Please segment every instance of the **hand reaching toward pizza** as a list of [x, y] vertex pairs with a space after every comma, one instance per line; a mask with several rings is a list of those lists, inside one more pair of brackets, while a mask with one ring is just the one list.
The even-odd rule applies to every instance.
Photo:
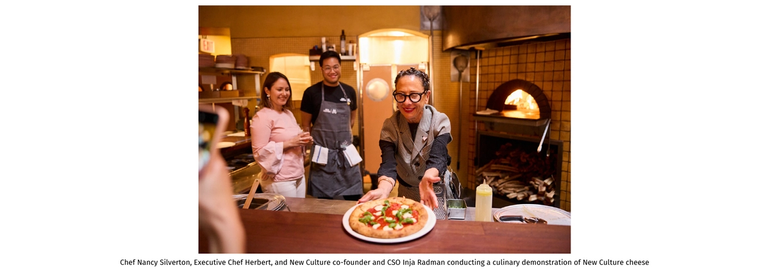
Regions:
[[390, 178], [385, 176], [381, 176], [378, 181], [379, 184], [377, 189], [371, 190], [364, 195], [364, 196], [359, 199], [357, 203], [362, 203], [367, 202], [373, 200], [377, 200], [387, 198], [393, 189], [395, 185], [394, 186], [394, 181]]
[[388, 197], [390, 193], [389, 190], [391, 189], [385, 189], [380, 187], [374, 190], [371, 190], [364, 195], [364, 196], [359, 199], [357, 203], [362, 203], [367, 202], [373, 200], [377, 200], [382, 199]]
[[436, 183], [440, 181], [439, 172], [436, 168], [431, 168], [426, 170], [424, 175], [421, 180], [419, 184], [419, 188], [421, 203], [430, 208], [434, 210], [438, 207], [438, 201], [433, 188], [433, 183]]

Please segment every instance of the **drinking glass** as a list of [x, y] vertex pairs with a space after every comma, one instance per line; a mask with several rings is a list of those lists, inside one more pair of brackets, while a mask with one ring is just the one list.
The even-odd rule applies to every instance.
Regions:
[[[311, 137], [310, 131], [310, 127], [303, 126], [301, 136], [302, 136], [302, 140], [306, 139], [306, 137]], [[309, 148], [305, 145], [302, 146], [302, 151], [305, 156], [309, 154], [308, 151]]]

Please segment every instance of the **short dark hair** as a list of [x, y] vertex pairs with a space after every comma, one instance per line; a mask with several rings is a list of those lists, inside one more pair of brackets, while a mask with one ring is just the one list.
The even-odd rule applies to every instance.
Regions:
[[408, 68], [410, 69], [405, 70], [401, 70], [396, 76], [394, 83], [396, 87], [397, 83], [401, 76], [411, 75], [415, 75], [421, 78], [422, 84], [424, 88], [424, 91], [430, 90], [429, 84], [430, 85], [429, 77], [425, 72], [418, 70], [413, 67]]
[[340, 64], [341, 60], [341, 56], [335, 51], [326, 51], [321, 54], [319, 61], [320, 66], [323, 66], [323, 61], [328, 58], [336, 58], [339, 62]]
[[261, 93], [262, 102], [263, 106], [272, 109], [271, 101], [267, 96], [266, 89], [270, 89], [276, 81], [282, 78], [287, 82], [290, 93], [289, 94], [288, 100], [283, 108], [292, 108], [291, 100], [292, 102], [292, 94], [293, 90], [292, 89], [289, 81], [287, 77], [283, 74], [279, 72], [271, 72], [266, 76]]

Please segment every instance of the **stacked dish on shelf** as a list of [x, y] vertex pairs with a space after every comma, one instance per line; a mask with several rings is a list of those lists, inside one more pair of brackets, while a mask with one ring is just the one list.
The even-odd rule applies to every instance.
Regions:
[[236, 57], [229, 55], [217, 55], [215, 61], [215, 67], [218, 68], [224, 68], [231, 69], [235, 68]]
[[215, 63], [215, 59], [213, 55], [205, 53], [200, 53], [199, 56], [199, 67], [204, 68], [210, 67], [214, 67], [216, 65]]
[[239, 55], [235, 55], [236, 60], [235, 63], [235, 68], [238, 69], [250, 69], [249, 66], [249, 62], [247, 56], [246, 56], [242, 54], [237, 54]]

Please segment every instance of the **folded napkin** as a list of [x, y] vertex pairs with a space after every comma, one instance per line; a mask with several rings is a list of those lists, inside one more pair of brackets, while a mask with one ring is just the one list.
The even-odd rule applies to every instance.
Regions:
[[350, 165], [350, 167], [356, 165], [362, 161], [361, 157], [354, 146], [354, 145], [350, 144], [345, 148], [344, 153], [345, 156]]
[[328, 153], [328, 149], [315, 144], [314, 148], [314, 152], [312, 158], [312, 162], [323, 165], [327, 164]]

